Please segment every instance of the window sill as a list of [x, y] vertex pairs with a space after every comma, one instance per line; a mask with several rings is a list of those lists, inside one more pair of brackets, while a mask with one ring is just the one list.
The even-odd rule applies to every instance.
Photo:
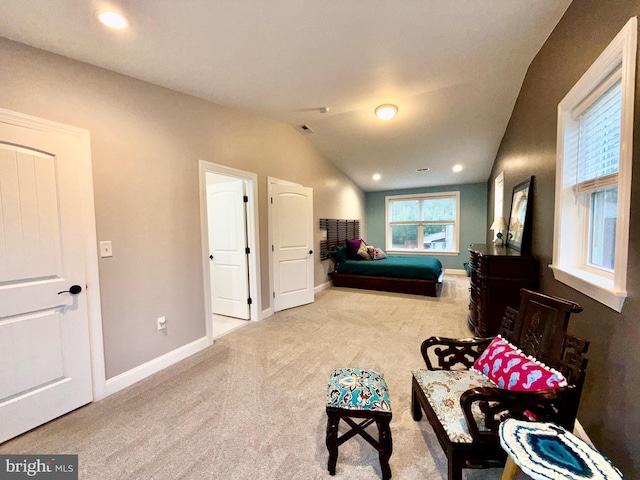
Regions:
[[627, 296], [627, 292], [622, 290], [616, 290], [613, 285], [613, 281], [599, 277], [593, 274], [577, 269], [572, 269], [555, 265], [549, 265], [553, 272], [555, 279], [573, 288], [618, 312], [621, 312], [625, 300]]
[[432, 256], [436, 255], [443, 256], [449, 256], [458, 255], [461, 253], [458, 251], [439, 251], [435, 250], [433, 251], [405, 250], [393, 249], [389, 249], [384, 251], [388, 254], [401, 255], [427, 255]]

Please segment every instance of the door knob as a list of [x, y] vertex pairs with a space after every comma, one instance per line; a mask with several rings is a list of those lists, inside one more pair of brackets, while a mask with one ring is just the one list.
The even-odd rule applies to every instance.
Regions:
[[62, 291], [58, 292], [58, 295], [64, 293], [69, 293], [73, 295], [79, 294], [82, 290], [82, 287], [78, 285], [73, 285], [66, 291]]
[[208, 257], [212, 260], [215, 258], [213, 257], [215, 256], [211, 255]]
[[309, 250], [309, 254], [313, 254], [313, 250]]

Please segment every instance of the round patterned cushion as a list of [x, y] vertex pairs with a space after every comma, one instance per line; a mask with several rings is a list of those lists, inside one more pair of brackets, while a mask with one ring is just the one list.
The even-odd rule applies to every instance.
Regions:
[[526, 422], [513, 419], [509, 419], [500, 424], [499, 433], [501, 445], [517, 465], [528, 475], [537, 480], [554, 480], [558, 479], [575, 480], [587, 479], [592, 480], [623, 480], [622, 474], [608, 459], [595, 449], [569, 432], [551, 423]]
[[339, 408], [349, 410], [370, 411], [391, 412], [387, 385], [381, 374], [372, 370], [356, 368], [339, 368], [331, 371], [327, 392], [327, 407]]

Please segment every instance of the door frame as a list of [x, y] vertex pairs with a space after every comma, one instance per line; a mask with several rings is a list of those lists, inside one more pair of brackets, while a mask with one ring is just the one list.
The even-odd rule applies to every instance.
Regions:
[[90, 340], [90, 352], [93, 396], [94, 402], [107, 396], [103, 333], [102, 324], [98, 261], [98, 253], [96, 227], [90, 139], [90, 131], [0, 108], [0, 123], [55, 134], [68, 136], [77, 142], [77, 148], [83, 160], [79, 168], [76, 172], [78, 182], [82, 191], [82, 197], [77, 214], [82, 218], [82, 232], [84, 251], [84, 263], [86, 287], [85, 292], [87, 300], [87, 310]]
[[257, 174], [232, 168], [199, 159], [199, 182], [202, 254], [206, 327], [207, 336], [209, 340], [209, 344], [213, 344], [212, 324], [211, 283], [210, 274], [208, 222], [207, 213], [206, 176], [207, 172], [233, 177], [245, 181], [246, 193], [250, 200], [246, 203], [247, 226], [247, 241], [250, 252], [248, 260], [249, 280], [249, 290], [252, 301], [250, 308], [250, 320], [256, 322], [261, 320], [262, 304], [260, 276], [259, 228], [258, 215]]

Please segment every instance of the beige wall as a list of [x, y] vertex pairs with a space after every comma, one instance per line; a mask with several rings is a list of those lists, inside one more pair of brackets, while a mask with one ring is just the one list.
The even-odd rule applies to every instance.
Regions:
[[489, 179], [488, 219], [493, 215], [493, 181], [502, 170], [505, 174], [505, 212], [509, 211], [512, 187], [531, 175], [535, 175], [533, 221], [533, 254], [538, 258], [541, 278], [540, 288], [543, 292], [577, 301], [585, 310], [573, 317], [570, 324], [570, 332], [591, 341], [586, 382], [578, 418], [596, 444], [623, 472], [626, 478], [640, 478], [640, 369], [636, 366], [640, 351], [640, 224], [637, 220], [640, 209], [640, 111], [640, 85], [636, 84], [635, 133], [631, 208], [632, 218], [630, 233], [627, 286], [629, 295], [620, 314], [555, 280], [550, 269], [553, 251], [553, 216], [554, 205], [557, 105], [631, 17], [640, 14], [640, 0], [574, 0], [529, 68]]
[[[206, 335], [199, 208], [198, 159], [256, 173], [258, 177], [262, 299], [264, 309], [270, 307], [267, 232], [267, 175], [314, 188], [314, 224], [321, 217], [364, 218], [364, 194], [352, 181], [319, 154], [306, 139], [289, 126], [251, 114], [224, 107], [0, 38], [0, 107], [90, 130], [98, 240], [112, 240], [114, 257], [99, 260], [107, 379], [111, 378]], [[316, 253], [316, 286], [326, 281], [326, 262], [320, 262]], [[167, 336], [156, 331], [156, 316], [165, 315], [168, 321]], [[318, 249], [320, 232], [317, 228], [315, 242]]]

